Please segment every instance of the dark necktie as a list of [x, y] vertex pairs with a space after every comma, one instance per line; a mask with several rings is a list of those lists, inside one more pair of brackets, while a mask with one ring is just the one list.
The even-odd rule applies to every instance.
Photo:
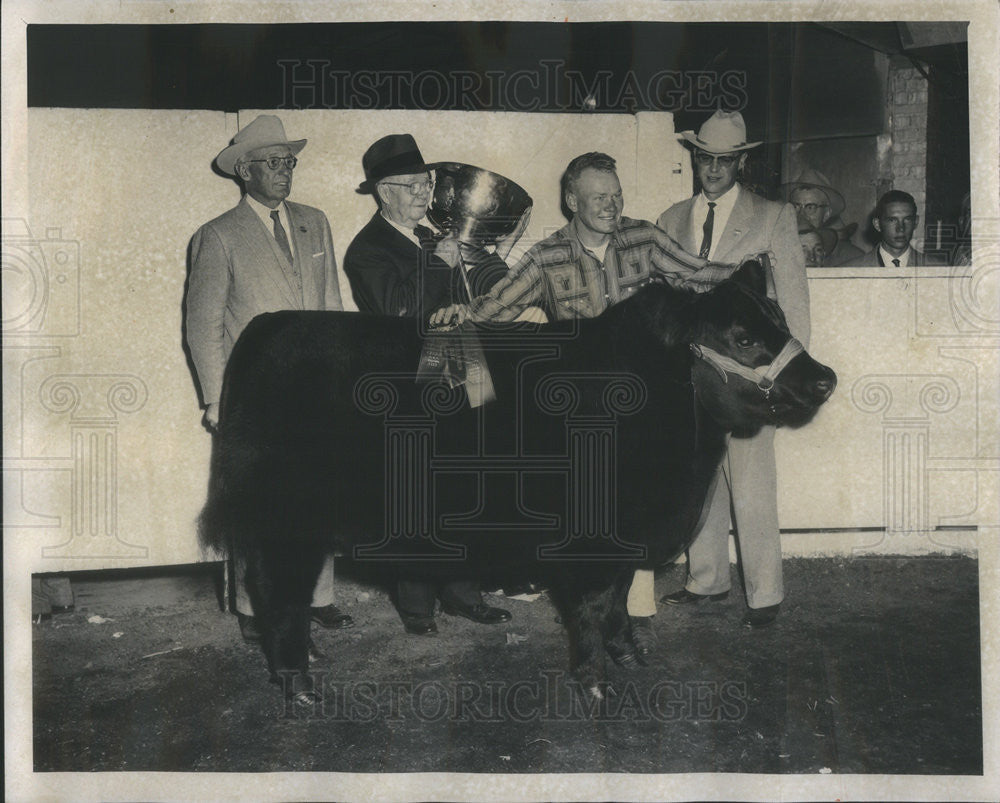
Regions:
[[892, 260], [892, 264], [897, 267], [901, 266], [900, 265], [900, 261], [899, 258], [893, 258]]
[[716, 203], [712, 202], [708, 202], [709, 209], [703, 228], [703, 238], [699, 252], [699, 257], [707, 259], [711, 248], [714, 223], [714, 210]]
[[290, 245], [284, 228], [280, 220], [279, 214], [277, 210], [272, 210], [270, 216], [273, 222], [274, 236], [275, 240], [290, 263], [293, 262]]

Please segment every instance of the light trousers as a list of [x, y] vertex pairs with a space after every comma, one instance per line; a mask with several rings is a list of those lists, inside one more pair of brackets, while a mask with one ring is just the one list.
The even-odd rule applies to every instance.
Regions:
[[[731, 437], [720, 467], [724, 480], [716, 483], [704, 524], [688, 550], [688, 573], [685, 587], [693, 593], [705, 595], [721, 593], [730, 589], [729, 534], [732, 523], [736, 532], [739, 557], [744, 580], [747, 603], [750, 608], [760, 608], [780, 603], [784, 597], [781, 548], [777, 510], [777, 481], [774, 448], [774, 428], [767, 426], [751, 438]], [[628, 599], [629, 615], [648, 616], [655, 613], [655, 595], [653, 589], [653, 571], [640, 569], [635, 575]]]

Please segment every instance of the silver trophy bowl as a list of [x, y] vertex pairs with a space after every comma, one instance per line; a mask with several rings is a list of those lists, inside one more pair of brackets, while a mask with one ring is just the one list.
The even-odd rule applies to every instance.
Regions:
[[488, 170], [463, 163], [445, 162], [437, 165], [434, 194], [426, 217], [441, 235], [453, 234], [463, 243], [481, 246], [492, 244], [513, 232], [522, 215], [532, 204], [532, 199], [523, 188], [509, 179]]

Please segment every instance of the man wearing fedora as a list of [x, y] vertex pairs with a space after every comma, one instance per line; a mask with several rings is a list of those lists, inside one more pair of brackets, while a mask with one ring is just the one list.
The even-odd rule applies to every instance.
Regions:
[[[740, 262], [743, 258], [764, 254], [770, 267], [769, 294], [782, 308], [792, 335], [807, 347], [810, 327], [808, 288], [795, 211], [791, 205], [768, 201], [744, 189], [736, 180], [746, 161], [748, 151], [762, 143], [748, 142], [742, 114], [718, 110], [698, 130], [681, 132], [692, 149], [692, 161], [702, 189], [697, 194], [668, 208], [657, 223], [686, 250], [716, 262]], [[762, 627], [775, 621], [783, 595], [781, 547], [778, 528], [774, 428], [768, 426], [751, 438], [731, 437], [721, 468], [722, 474], [709, 501], [704, 524], [688, 551], [688, 574], [685, 587], [660, 601], [674, 605], [724, 599], [730, 591], [729, 536], [731, 515], [737, 534], [749, 611], [742, 622], [749, 627]], [[634, 597], [642, 595], [649, 605], [643, 613], [652, 614], [652, 576], [634, 581]]]
[[823, 266], [854, 265], [863, 252], [849, 241], [856, 225], [847, 226], [840, 220], [846, 206], [842, 194], [832, 187], [824, 174], [809, 167], [797, 179], [782, 186], [783, 197], [792, 204], [796, 211], [800, 229], [826, 230], [834, 232], [836, 239], [833, 249], [827, 251]]
[[[287, 201], [297, 157], [307, 140], [288, 140], [279, 117], [263, 114], [241, 129], [216, 159], [217, 168], [240, 181], [245, 192], [237, 206], [202, 226], [192, 238], [185, 318], [186, 338], [201, 390], [205, 423], [213, 432], [220, 424], [219, 404], [225, 366], [235, 342], [246, 325], [258, 314], [282, 310], [337, 310], [342, 308], [330, 227], [326, 216], [318, 209]], [[344, 628], [354, 622], [333, 604], [333, 560], [330, 556], [325, 563], [315, 587], [311, 613], [313, 621], [326, 628]], [[237, 613], [242, 635], [249, 641], [260, 638], [241, 569], [235, 571]]]
[[[378, 207], [372, 218], [355, 237], [345, 253], [344, 265], [359, 311], [387, 315], [426, 318], [432, 311], [453, 301], [461, 292], [458, 240], [446, 237], [435, 244], [429, 229], [421, 224], [431, 201], [434, 183], [430, 173], [437, 165], [425, 162], [412, 135], [391, 133], [375, 142], [361, 158], [365, 179], [356, 192], [373, 195]], [[398, 579], [396, 606], [408, 634], [433, 636], [438, 630], [433, 617], [438, 590], [434, 584], [412, 579]], [[484, 624], [498, 624], [511, 620], [510, 612], [485, 603], [476, 580], [465, 579], [448, 583], [439, 591], [443, 611]]]

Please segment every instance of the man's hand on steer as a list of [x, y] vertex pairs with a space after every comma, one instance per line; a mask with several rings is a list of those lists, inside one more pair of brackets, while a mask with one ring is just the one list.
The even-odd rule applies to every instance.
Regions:
[[469, 313], [469, 306], [462, 304], [453, 304], [436, 310], [430, 317], [429, 322], [430, 326], [434, 327], [453, 326], [461, 325], [467, 318]]

